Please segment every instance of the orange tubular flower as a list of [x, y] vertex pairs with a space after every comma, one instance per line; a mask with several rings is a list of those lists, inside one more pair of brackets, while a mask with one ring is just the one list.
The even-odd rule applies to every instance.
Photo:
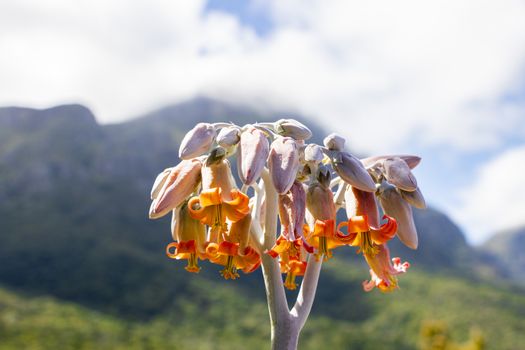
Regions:
[[219, 244], [210, 242], [206, 249], [207, 256], [209, 257], [210, 261], [216, 264], [223, 265], [225, 268], [221, 271], [221, 275], [226, 279], [235, 279], [240, 277], [237, 270], [241, 270], [245, 273], [250, 273], [254, 271], [259, 267], [261, 262], [259, 254], [252, 247], [248, 246], [240, 254], [239, 243], [224, 241]]
[[364, 253], [365, 258], [370, 268], [371, 280], [363, 282], [363, 289], [368, 292], [369, 291], [376, 287], [383, 292], [390, 292], [398, 288], [397, 275], [405, 273], [410, 266], [408, 262], [401, 263], [401, 259], [397, 257], [390, 260], [390, 253], [386, 244], [383, 244], [378, 247], [378, 253], [372, 256]]
[[329, 259], [332, 255], [331, 249], [345, 244], [345, 242], [341, 242], [339, 238], [335, 235], [335, 223], [336, 209], [334, 204], [332, 191], [328, 187], [330, 176], [329, 172], [326, 171], [318, 175], [318, 182], [311, 183], [307, 191], [306, 204], [307, 208], [313, 220], [310, 224], [313, 228], [313, 232], [310, 233], [307, 238], [308, 243], [317, 249], [316, 258], [324, 255], [325, 259]]
[[[226, 232], [226, 218], [232, 222], [236, 222], [245, 217], [249, 212], [249, 199], [247, 195], [233, 188], [229, 194], [232, 200], [223, 200], [222, 189], [217, 187], [207, 190], [203, 190], [199, 196], [191, 198], [188, 205], [190, 214], [193, 218], [198, 220], [214, 229], [219, 228], [221, 232]], [[213, 238], [209, 240], [215, 241]]]
[[281, 272], [287, 274], [284, 284], [285, 287], [290, 290], [294, 290], [298, 287], [294, 280], [298, 276], [303, 276], [307, 265], [306, 258], [307, 252], [305, 244], [302, 238], [298, 238], [292, 241], [287, 239], [282, 233], [277, 240], [275, 245], [269, 250], [266, 253], [274, 258], [279, 257]]
[[[359, 247], [358, 253], [363, 253], [372, 256], [376, 255], [379, 251], [379, 245], [385, 244], [388, 241], [394, 237], [397, 231], [397, 222], [391, 217], [385, 215], [382, 217], [388, 221], [377, 229], [372, 228], [369, 224], [367, 215], [352, 216], [347, 222], [342, 222], [338, 225], [336, 235], [341, 242], [345, 242], [350, 245]], [[348, 234], [344, 234], [341, 230], [343, 227], [347, 227]]]
[[295, 282], [295, 278], [298, 276], [304, 276], [307, 264], [308, 262], [294, 259], [288, 262], [288, 271], [284, 283], [285, 288], [290, 290], [294, 290], [297, 288], [297, 284]]
[[198, 266], [198, 258], [204, 259], [206, 257], [205, 252], [205, 226], [193, 218], [189, 215], [188, 204], [184, 203], [180, 208], [175, 211], [176, 218], [172, 233], [173, 237], [177, 242], [173, 242], [167, 245], [166, 250], [168, 257], [174, 259], [184, 259], [188, 260], [188, 264], [185, 269], [190, 272], [197, 273], [201, 270]]
[[218, 242], [221, 238], [219, 234], [224, 234], [227, 230], [226, 219], [233, 223], [238, 221], [245, 217], [249, 212], [249, 200], [248, 196], [236, 189], [234, 181], [232, 177], [229, 162], [224, 159], [225, 153], [223, 148], [218, 148], [212, 151], [205, 164], [202, 168], [202, 183], [203, 189], [199, 196], [192, 197], [189, 202], [190, 215], [194, 218], [211, 227], [209, 241], [214, 242]]
[[308, 243], [317, 249], [317, 253], [314, 255], [317, 259], [324, 254], [325, 259], [328, 259], [332, 257], [332, 253], [331, 250], [346, 244], [345, 242], [340, 240], [335, 231], [335, 220], [330, 219], [328, 220], [316, 220], [315, 223], [313, 232], [309, 235], [308, 239]]
[[246, 273], [252, 272], [259, 267], [261, 262], [259, 253], [253, 247], [249, 246], [249, 231], [251, 223], [251, 215], [245, 215], [245, 217], [231, 224], [230, 230], [222, 235], [220, 242], [212, 242], [207, 245], [206, 250], [206, 254], [210, 261], [216, 264], [225, 266], [224, 270], [221, 271], [221, 275], [226, 279], [235, 279], [239, 277], [237, 270], [241, 270]]

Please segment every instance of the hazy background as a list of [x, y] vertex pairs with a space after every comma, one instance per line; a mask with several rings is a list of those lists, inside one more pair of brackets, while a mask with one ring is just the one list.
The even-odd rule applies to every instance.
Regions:
[[487, 1], [320, 1], [205, 0], [183, 1], [110, 1], [22, 0], [0, 2], [0, 104], [46, 107], [65, 102], [83, 103], [91, 108], [100, 122], [107, 123], [126, 120], [165, 105], [204, 95], [261, 108], [286, 107], [329, 125], [337, 125], [354, 151], [364, 154], [408, 152], [423, 155], [424, 161], [417, 172], [422, 188], [432, 204], [445, 211], [457, 221], [473, 243], [483, 242], [493, 230], [525, 224], [525, 186], [521, 185], [525, 162], [525, 5], [523, 0]]
[[413, 263], [410, 273], [401, 279], [402, 290], [394, 296], [361, 292], [360, 283], [368, 274], [360, 259], [349, 250], [325, 266], [312, 318], [305, 331], [302, 349], [322, 347], [368, 349], [416, 349], [424, 322], [436, 320], [450, 326], [451, 337], [459, 341], [469, 339], [469, 332], [479, 330], [493, 349], [520, 349], [525, 340], [525, 253], [525, 32], [525, 0], [483, 1], [364, 1], [195, 0], [189, 1], [59, 0], [0, 1], [0, 285], [0, 348], [165, 348], [171, 345], [201, 349], [264, 348], [268, 337], [268, 324], [259, 272], [226, 285], [211, 266], [190, 278], [183, 268], [164, 257], [164, 248], [169, 240], [169, 220], [147, 221], [150, 185], [159, 171], [175, 163], [180, 138], [198, 121], [230, 120], [242, 124], [287, 116], [296, 117], [309, 124], [319, 139], [333, 130], [345, 135], [349, 149], [360, 156], [409, 152], [424, 157], [414, 173], [431, 209], [415, 212], [421, 249], [412, 252], [394, 241], [392, 251]]

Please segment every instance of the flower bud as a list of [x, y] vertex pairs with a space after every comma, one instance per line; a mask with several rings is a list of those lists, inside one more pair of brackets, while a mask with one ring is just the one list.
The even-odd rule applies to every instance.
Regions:
[[294, 240], [302, 236], [302, 230], [305, 218], [306, 198], [306, 193], [301, 183], [296, 181], [287, 193], [279, 195], [279, 216], [284, 235], [289, 240]]
[[414, 176], [411, 172], [409, 167], [405, 161], [398, 157], [395, 158], [387, 159], [383, 162], [384, 173], [386, 180], [400, 189], [407, 191], [415, 191], [417, 188], [417, 182]]
[[323, 142], [324, 146], [330, 150], [340, 151], [344, 151], [345, 140], [344, 138], [334, 133], [331, 134], [324, 138]]
[[379, 213], [374, 193], [362, 191], [354, 187], [349, 186], [345, 192], [345, 196], [346, 212], [349, 219], [355, 216], [359, 216], [366, 215], [370, 227], [378, 231], [380, 227]]
[[392, 217], [397, 221], [398, 227], [397, 235], [401, 241], [408, 247], [413, 249], [417, 249], [418, 243], [418, 237], [412, 214], [412, 210], [410, 206], [401, 196], [397, 191], [395, 187], [384, 182], [383, 182], [378, 190], [379, 202], [385, 214]]
[[406, 162], [410, 169], [413, 169], [420, 163], [421, 159], [420, 157], [411, 155], [386, 155], [382, 156], [376, 156], [365, 158], [361, 160], [364, 165], [366, 169], [373, 167], [373, 166], [382, 164], [386, 159], [401, 158]]
[[323, 160], [324, 156], [320, 146], [315, 144], [309, 144], [305, 147], [304, 152], [304, 160], [307, 162], [319, 163]]
[[366, 192], [375, 192], [375, 183], [359, 159], [349, 153], [345, 152], [332, 151], [331, 154], [332, 164], [339, 177], [352, 186]]
[[426, 204], [425, 200], [421, 191], [419, 187], [415, 189], [417, 190], [411, 192], [398, 189], [398, 191], [401, 195], [404, 200], [414, 207], [420, 209], [424, 209], [426, 208]]
[[306, 126], [299, 122], [293, 119], [281, 119], [274, 124], [274, 128], [277, 134], [284, 136], [288, 136], [294, 139], [299, 140], [306, 140], [312, 137], [312, 133]]
[[332, 191], [327, 187], [317, 182], [313, 182], [308, 188], [306, 195], [306, 206], [308, 210], [311, 214], [315, 220], [334, 220], [336, 212]]
[[208, 164], [202, 167], [202, 188], [204, 191], [216, 188], [221, 188], [221, 196], [222, 200], [231, 200], [231, 191], [236, 188], [235, 182], [231, 173], [231, 168], [229, 163], [227, 159], [222, 159], [218, 161]]
[[181, 143], [179, 150], [179, 157], [182, 159], [189, 159], [197, 157], [207, 152], [211, 146], [214, 140], [216, 133], [215, 129], [212, 124], [206, 123], [199, 123], [185, 135]]
[[149, 216], [152, 219], [160, 218], [165, 215], [178, 206], [192, 193], [201, 180], [201, 162], [195, 159], [190, 160], [184, 160], [176, 166], [172, 168], [162, 188], [158, 193], [151, 206]]
[[237, 153], [237, 157], [239, 176], [242, 182], [246, 185], [251, 185], [259, 178], [264, 167], [269, 154], [269, 144], [267, 139], [263, 132], [251, 126], [250, 126], [241, 133], [240, 140]]
[[299, 152], [295, 140], [290, 137], [277, 137], [272, 143], [269, 155], [268, 162], [269, 171], [271, 175], [273, 184], [279, 194], [284, 194], [290, 189], [296, 177], [299, 166]]
[[150, 197], [153, 200], [157, 197], [160, 191], [164, 185], [172, 169], [173, 168], [166, 168], [165, 170], [158, 175], [153, 184]]
[[216, 140], [218, 144], [222, 147], [226, 148], [231, 147], [237, 144], [240, 140], [240, 131], [238, 127], [232, 126], [227, 126], [229, 127], [222, 128], [218, 134]]

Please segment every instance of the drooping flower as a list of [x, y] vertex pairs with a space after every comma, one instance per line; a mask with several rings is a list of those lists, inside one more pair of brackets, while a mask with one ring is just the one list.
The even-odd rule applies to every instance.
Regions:
[[179, 150], [179, 157], [182, 159], [191, 159], [199, 156], [207, 152], [210, 148], [215, 138], [216, 131], [213, 125], [208, 123], [199, 123], [185, 135], [181, 143]]
[[304, 239], [303, 230], [306, 206], [306, 193], [302, 183], [295, 181], [288, 192], [279, 196], [278, 202], [279, 214], [283, 235], [289, 240], [294, 240], [300, 238]]
[[162, 171], [164, 172], [159, 173], [155, 180], [151, 190], [150, 196], [151, 200], [155, 200], [163, 187], [169, 176], [173, 168], [167, 168]]
[[168, 257], [179, 260], [180, 259], [184, 259], [188, 260], [188, 265], [184, 268], [190, 272], [197, 273], [201, 270], [198, 266], [198, 259], [205, 259], [206, 257], [205, 245], [206, 235], [206, 231], [204, 225], [198, 220], [191, 217], [189, 213], [188, 203], [186, 201], [180, 208], [176, 209], [174, 213], [175, 217], [172, 234], [175, 241], [167, 245], [166, 250]]
[[210, 261], [216, 264], [223, 265], [224, 269], [220, 272], [225, 279], [235, 279], [239, 277], [238, 270], [248, 273], [252, 272], [258, 268], [261, 262], [259, 253], [253, 247], [249, 245], [249, 233], [251, 222], [251, 215], [247, 214], [241, 219], [232, 223], [230, 230], [221, 234], [216, 242], [209, 243], [206, 248], [206, 253]]
[[[378, 253], [380, 245], [384, 244], [395, 236], [397, 229], [397, 225], [396, 220], [386, 215], [382, 217], [388, 221], [377, 229], [370, 227], [366, 214], [361, 216], [353, 216], [348, 221], [340, 223], [337, 228], [336, 236], [342, 241], [352, 246], [358, 246], [359, 248], [358, 252], [372, 256]], [[340, 230], [345, 226], [347, 229], [348, 234], [345, 234]]]
[[[249, 198], [243, 193], [233, 188], [229, 194], [230, 200], [225, 200], [223, 195], [224, 191], [220, 187], [216, 187], [211, 189], [202, 191], [199, 196], [194, 197], [189, 200], [190, 215], [194, 218], [211, 227], [211, 231], [213, 231], [215, 236], [221, 232], [227, 232], [226, 219], [232, 222], [237, 222], [249, 213]], [[209, 241], [216, 241], [218, 237], [211, 237]]]
[[401, 259], [397, 257], [390, 260], [390, 253], [386, 243], [379, 246], [377, 254], [373, 255], [365, 254], [365, 258], [370, 268], [371, 280], [363, 282], [363, 289], [368, 292], [369, 291], [376, 287], [383, 292], [389, 292], [398, 288], [397, 275], [405, 273], [410, 266], [409, 262], [401, 262]]
[[315, 222], [313, 231], [309, 234], [308, 243], [317, 249], [317, 252], [314, 254], [317, 259], [324, 255], [324, 259], [328, 259], [332, 257], [332, 250], [336, 248], [345, 244], [345, 242], [340, 240], [336, 235], [335, 220], [331, 219], [325, 220], [321, 220], [317, 219]]
[[278, 258], [280, 263], [281, 273], [287, 273], [284, 283], [285, 287], [291, 290], [296, 289], [297, 285], [295, 282], [296, 277], [304, 275], [306, 264], [307, 253], [314, 253], [313, 247], [306, 242], [305, 233], [309, 232], [308, 226], [304, 222], [305, 218], [306, 200], [306, 193], [301, 182], [295, 181], [288, 192], [279, 196], [278, 204], [281, 227], [281, 234], [272, 248], [265, 252], [274, 258]]
[[[284, 284], [285, 287], [290, 290], [294, 290], [298, 287], [295, 281], [296, 277], [303, 276], [307, 265], [306, 259], [308, 254], [307, 247], [304, 241], [300, 237], [294, 240], [290, 240], [282, 234], [281, 234], [272, 248], [266, 252], [267, 254], [273, 257], [279, 259], [281, 273], [286, 273]], [[304, 229], [308, 230], [307, 226], [305, 225]]]
[[414, 169], [421, 161], [421, 157], [412, 155], [384, 155], [378, 156], [368, 157], [360, 160], [367, 169], [373, 167], [383, 164], [384, 161], [389, 159], [400, 158], [407, 163], [410, 169]]
[[394, 185], [398, 188], [402, 190], [411, 192], [417, 190], [417, 182], [408, 165], [403, 159], [399, 157], [394, 157], [396, 158], [385, 159], [382, 165], [384, 170], [383, 172], [385, 177], [387, 181]]
[[373, 180], [359, 159], [348, 152], [342, 151], [329, 150], [327, 152], [331, 160], [332, 166], [337, 173], [346, 183], [363, 191], [370, 192], [374, 192], [376, 188]]
[[226, 148], [234, 146], [240, 141], [240, 130], [238, 127], [234, 126], [227, 126], [229, 127], [222, 128], [218, 134], [216, 140], [218, 144], [222, 147]]
[[[396, 221], [392, 218], [385, 215], [382, 217], [388, 221], [382, 225], [379, 224], [379, 216], [374, 194], [362, 191], [353, 187], [349, 187], [345, 193], [345, 198], [347, 215], [349, 219], [345, 222], [341, 222], [338, 226], [336, 235], [341, 240], [346, 242], [350, 245], [359, 247], [358, 253], [360, 252], [371, 255], [377, 254], [378, 250], [378, 245], [384, 244], [395, 236], [397, 229]], [[348, 234], [344, 234], [341, 230], [345, 226]]]
[[240, 180], [246, 185], [251, 185], [260, 177], [269, 154], [269, 143], [264, 133], [252, 126], [248, 126], [241, 134], [237, 152], [237, 163]]
[[346, 140], [342, 137], [341, 136], [336, 134], [337, 133], [333, 133], [324, 138], [323, 142], [324, 146], [330, 150], [337, 151], [343, 151], [344, 149], [345, 142]]
[[290, 189], [295, 180], [299, 167], [299, 154], [297, 145], [295, 140], [290, 137], [278, 137], [272, 142], [268, 160], [268, 166], [273, 184], [279, 194], [284, 194]]
[[220, 130], [217, 136], [216, 141], [218, 145], [225, 149], [227, 156], [233, 155], [237, 150], [237, 146], [240, 140], [240, 128], [236, 126], [226, 126]]
[[310, 222], [312, 227], [312, 231], [308, 235], [307, 239], [308, 243], [317, 249], [316, 257], [324, 256], [328, 260], [332, 255], [331, 250], [339, 246], [344, 245], [335, 234], [335, 221], [336, 209], [334, 204], [332, 191], [328, 188], [329, 180], [329, 172], [328, 174], [321, 171], [318, 177], [318, 181], [312, 182], [308, 187], [306, 199], [306, 205], [311, 218]]
[[303, 124], [293, 119], [281, 119], [274, 123], [274, 128], [277, 134], [282, 136], [286, 136], [291, 137], [296, 140], [308, 140], [312, 135], [311, 131]]
[[324, 155], [320, 146], [315, 144], [309, 144], [305, 146], [304, 151], [304, 161], [307, 163], [313, 163], [317, 164], [321, 162], [323, 160], [324, 156]]
[[402, 243], [403, 243], [408, 247], [412, 249], [417, 249], [418, 243], [418, 239], [417, 232], [413, 218], [411, 206], [404, 200], [395, 187], [385, 182], [383, 182], [378, 189], [377, 193], [381, 207], [382, 207], [385, 214], [395, 219], [398, 226], [397, 234]]
[[228, 161], [224, 157], [225, 153], [223, 148], [218, 148], [211, 152], [211, 153], [202, 169], [202, 190], [200, 194], [190, 199], [189, 204], [190, 215], [194, 218], [199, 220], [204, 224], [210, 226], [210, 241], [215, 243], [218, 239], [218, 234], [227, 231], [226, 219], [232, 222], [237, 222], [249, 213], [249, 200], [248, 196], [238, 190], [231, 174], [231, 169]]
[[149, 215], [150, 219], [156, 219], [162, 217], [170, 212], [178, 206], [191, 195], [201, 181], [201, 162], [196, 159], [182, 161], [175, 167], [166, 170], [158, 176], [153, 187], [152, 192], [153, 201], [150, 208]]
[[378, 229], [380, 225], [379, 211], [374, 193], [362, 191], [352, 186], [348, 186], [344, 194], [345, 204], [346, 213], [348, 218], [355, 216], [367, 215], [369, 225], [373, 228]]

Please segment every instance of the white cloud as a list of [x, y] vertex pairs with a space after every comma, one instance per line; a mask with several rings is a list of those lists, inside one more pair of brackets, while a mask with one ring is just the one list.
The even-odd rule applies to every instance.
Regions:
[[469, 230], [471, 241], [475, 243], [481, 242], [488, 238], [491, 234], [504, 229], [513, 228], [525, 224], [525, 186], [523, 182], [525, 171], [525, 145], [508, 150], [483, 165], [479, 170], [471, 185], [461, 193], [462, 204], [453, 215], [456, 220]]
[[[18, 0], [0, 2], [0, 105], [16, 104], [43, 107], [66, 102], [81, 102], [91, 107], [101, 122], [119, 121], [200, 94], [278, 107], [289, 107], [318, 118], [329, 127], [348, 135], [348, 145], [361, 152], [418, 152], [422, 149], [435, 149], [444, 144], [457, 162], [459, 151], [503, 148], [508, 138], [523, 139], [525, 135], [524, 71], [525, 65], [525, 2], [521, 0], [364, 1], [330, 0], [252, 0], [252, 11], [266, 11], [276, 24], [270, 36], [258, 37], [253, 29], [242, 25], [235, 16], [220, 12], [204, 12], [205, 0], [76, 0]], [[523, 195], [508, 207], [508, 198], [522, 189], [499, 191], [484, 189], [484, 184], [500, 183], [506, 173], [494, 171], [500, 167], [489, 163], [469, 191], [471, 200], [464, 202], [465, 215], [457, 218], [480, 241], [486, 232], [518, 222], [517, 207], [523, 211]], [[438, 203], [452, 203], [453, 196], [440, 189], [433, 189]], [[502, 222], [487, 219], [487, 208], [506, 215]], [[421, 183], [432, 183], [433, 174], [427, 174]], [[445, 211], [452, 212], [455, 204], [443, 205]], [[517, 176], [508, 178], [516, 186]], [[424, 161], [439, 163], [437, 158]], [[506, 98], [514, 94], [522, 98]]]
[[21, 0], [0, 3], [0, 103], [43, 106], [62, 102], [81, 101], [92, 107], [101, 121], [108, 122], [135, 116], [163, 104], [176, 102], [201, 92], [233, 100], [241, 99], [297, 108], [305, 114], [314, 115], [339, 126], [349, 135], [349, 144], [364, 151], [383, 152], [394, 149], [409, 149], [407, 144], [448, 144], [456, 148], [473, 149], [499, 145], [507, 135], [525, 135], [524, 105], [504, 99], [505, 94], [516, 92], [525, 68], [525, 3], [520, 0], [492, 1], [468, 1], [464, 0], [426, 1], [413, 0], [385, 1], [262, 1], [255, 0], [254, 9], [267, 10], [275, 18], [276, 28], [269, 37], [259, 38], [251, 28], [243, 27], [234, 16], [216, 12], [203, 14], [204, 1], [158, 1], [54, 0], [49, 1]]

